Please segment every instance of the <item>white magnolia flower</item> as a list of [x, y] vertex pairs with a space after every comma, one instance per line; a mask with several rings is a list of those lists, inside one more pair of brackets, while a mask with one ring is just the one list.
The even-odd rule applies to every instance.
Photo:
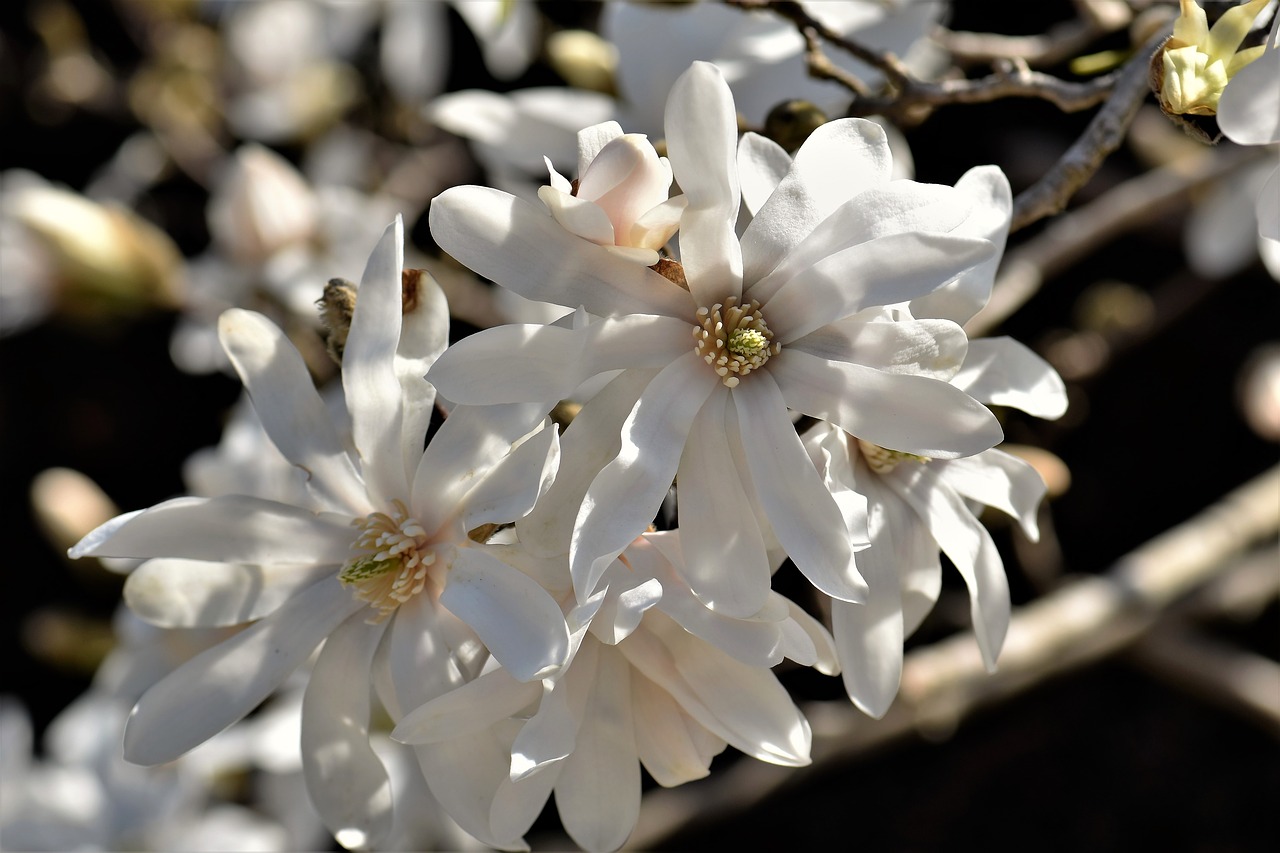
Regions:
[[271, 439], [283, 455], [308, 474], [309, 497], [299, 506], [246, 495], [178, 499], [119, 517], [87, 536], [71, 554], [151, 558], [129, 578], [129, 600], [172, 627], [222, 625], [258, 621], [185, 664], [141, 696], [125, 731], [125, 757], [139, 764], [171, 761], [249, 713], [325, 640], [310, 679], [302, 709], [302, 755], [309, 791], [328, 828], [348, 847], [375, 843], [392, 825], [388, 775], [368, 742], [369, 690], [371, 680], [393, 718], [403, 702], [415, 705], [477, 673], [490, 652], [519, 678], [538, 678], [565, 662], [569, 637], [559, 606], [536, 583], [468, 537], [471, 530], [520, 518], [544, 489], [557, 461], [557, 435], [525, 407], [454, 411], [423, 453], [435, 392], [421, 377], [447, 342], [447, 310], [441, 291], [427, 275], [401, 274], [403, 228], [397, 219], [376, 246], [362, 280], [344, 356], [343, 382], [355, 453], [333, 427], [301, 359], [277, 327], [252, 311], [228, 311], [220, 323], [221, 338]]
[[[939, 549], [949, 557], [968, 586], [975, 633], [984, 664], [993, 670], [1011, 616], [1009, 590], [1000, 555], [973, 507], [992, 506], [1016, 518], [1030, 539], [1038, 538], [1037, 508], [1046, 488], [1038, 473], [1028, 464], [994, 447], [967, 458], [935, 459], [894, 451], [854, 437], [833, 424], [818, 424], [804, 439], [853, 532], [869, 529], [871, 545], [853, 557], [870, 590], [864, 604], [831, 601], [832, 625], [846, 689], [857, 706], [877, 718], [885, 713], [898, 690], [902, 667], [902, 644], [933, 607], [941, 587]], [[1042, 418], [1056, 419], [1066, 411], [1067, 400], [1063, 381], [1049, 364], [1019, 342], [1004, 337], [969, 341], [963, 362], [947, 381], [982, 403], [1012, 406]], [[988, 301], [999, 255], [944, 287], [894, 310], [920, 318], [937, 318], [964, 324]], [[974, 225], [1003, 249], [1013, 208], [1007, 178], [995, 167], [979, 167], [964, 175], [956, 188], [980, 201], [984, 215]]]
[[793, 561], [820, 590], [841, 600], [860, 600], [866, 585], [850, 568], [850, 544], [838, 510], [793, 429], [790, 409], [824, 419], [878, 445], [945, 459], [981, 452], [1001, 439], [1000, 426], [986, 408], [947, 381], [965, 358], [965, 333], [950, 321], [867, 322], [858, 312], [929, 294], [994, 252], [990, 241], [966, 233], [973, 199], [953, 188], [890, 180], [891, 158], [883, 132], [874, 123], [848, 118], [815, 131], [740, 238], [735, 231], [742, 185], [758, 185], [760, 138], [750, 135], [738, 146], [733, 100], [717, 68], [700, 62], [681, 77], [669, 100], [666, 135], [671, 166], [688, 202], [679, 227], [680, 261], [665, 263], [667, 278], [573, 234], [544, 212], [506, 193], [465, 186], [445, 191], [431, 206], [432, 233], [442, 248], [481, 275], [530, 298], [580, 309], [571, 326], [510, 326], [487, 330], [456, 345], [432, 368], [431, 379], [448, 399], [478, 404], [561, 399], [598, 372], [623, 369], [620, 379], [642, 390], [589, 402], [584, 412], [611, 406], [585, 466], [566, 475], [587, 482], [571, 545], [573, 579], [580, 600], [591, 596], [605, 570], [652, 519], [676, 476], [687, 578], [702, 599], [720, 612], [744, 617], [761, 610], [769, 593], [770, 571], [761, 514]]
[[457, 792], [456, 799], [467, 811], [463, 826], [478, 821], [497, 838], [517, 838], [529, 828], [553, 790], [562, 823], [575, 841], [588, 850], [616, 850], [633, 830], [640, 806], [641, 764], [664, 787], [707, 776], [711, 759], [729, 745], [763, 761], [792, 767], [809, 763], [810, 727], [769, 668], [785, 656], [833, 672], [834, 653], [825, 630], [786, 599], [772, 593], [767, 608], [750, 620], [731, 618], [705, 608], [678, 576], [672, 564], [680, 560], [679, 533], [669, 531], [637, 539], [606, 572], [599, 592], [578, 606], [562, 559], [541, 561], [540, 577], [564, 603], [573, 635], [573, 657], [567, 666], [540, 683], [520, 681], [500, 666], [407, 714], [392, 735], [407, 742], [438, 743], [464, 738], [486, 743], [487, 787]]

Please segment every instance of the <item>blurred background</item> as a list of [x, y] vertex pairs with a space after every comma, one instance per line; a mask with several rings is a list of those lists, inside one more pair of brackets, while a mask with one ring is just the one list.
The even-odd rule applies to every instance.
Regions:
[[[203, 842], [192, 829], [215, 806], [288, 831], [255, 835], [268, 850], [333, 845], [259, 783], [274, 765], [259, 752], [217, 764], [213, 791], [177, 810], [168, 835], [137, 828], [118, 802], [111, 820], [55, 807], [68, 790], [33, 768], [67, 762], [85, 736], [51, 726], [87, 690], [110, 651], [142, 630], [117, 613], [124, 574], [63, 553], [96, 519], [139, 508], [200, 488], [211, 475], [193, 454], [219, 444], [240, 391], [211, 342], [212, 319], [232, 304], [268, 312], [291, 333], [320, 381], [333, 377], [312, 307], [328, 277], [357, 278], [377, 233], [400, 212], [413, 246], [406, 265], [430, 268], [452, 298], [454, 339], [518, 312], [437, 252], [425, 223], [431, 197], [452, 184], [488, 183], [523, 192], [542, 181], [540, 148], [560, 163], [575, 129], [613, 116], [658, 136], [641, 85], [687, 49], [716, 60], [728, 49], [676, 8], [665, 32], [595, 3], [30, 0], [0, 6], [0, 495], [8, 548], [0, 632], [5, 670], [0, 842], [4, 849], [195, 849]], [[785, 782], [760, 801], [744, 793], [679, 822], [654, 815], [644, 845], [660, 849], [967, 848], [1269, 850], [1280, 832], [1280, 605], [1280, 564], [1273, 536], [1166, 611], [1145, 638], [947, 721], [912, 726]], [[1054, 424], [1009, 412], [1005, 433], [1045, 475], [1050, 487], [1037, 545], [990, 518], [1019, 607], [1121, 558], [1276, 464], [1280, 425], [1280, 289], [1259, 258], [1248, 210], [1275, 153], [1203, 146], [1146, 103], [1122, 145], [1060, 216], [1014, 233], [1007, 254], [1041, 264], [1036, 294], [989, 334], [1010, 334], [1049, 358], [1067, 381], [1072, 407]], [[1044, 100], [1007, 99], [898, 118], [917, 180], [952, 183], [975, 164], [999, 164], [1018, 193], [1035, 183], [1086, 127], [1095, 110], [1065, 113]], [[988, 73], [991, 62], [961, 61], [924, 37], [938, 31], [1044, 36], [1109, 5], [1118, 23], [1097, 26], [1061, 55], [1043, 54], [1032, 64], [1060, 78], [1083, 81], [1128, 59], [1137, 13], [1161, 3], [960, 2], [919, 12], [908, 40], [917, 73]], [[953, 571], [939, 606], [908, 646], [922, 649], [968, 627], [967, 596]], [[93, 832], [4, 836], [26, 796], [45, 798], [50, 814], [94, 823]], [[799, 671], [782, 674], [799, 702], [847, 705], [839, 680]], [[666, 793], [697, 800], [741, 762], [729, 749], [706, 780]], [[566, 846], [550, 807], [529, 836], [536, 850]], [[798, 58], [759, 91], [808, 92]], [[160, 794], [131, 779], [135, 812], [153, 811]], [[767, 110], [739, 96], [746, 127], [764, 129]], [[448, 849], [460, 839], [427, 833], [419, 843]], [[849, 94], [827, 84], [830, 118]], [[1050, 230], [1083, 209], [1072, 230]], [[859, 738], [881, 723], [857, 722]]]

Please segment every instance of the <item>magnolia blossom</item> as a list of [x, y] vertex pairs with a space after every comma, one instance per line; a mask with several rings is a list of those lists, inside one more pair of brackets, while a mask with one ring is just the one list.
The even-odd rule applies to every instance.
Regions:
[[563, 558], [541, 561], [538, 575], [564, 603], [573, 638], [572, 661], [541, 683], [520, 681], [500, 666], [408, 713], [392, 735], [412, 744], [446, 742], [464, 738], [486, 743], [487, 787], [459, 792], [455, 801], [496, 838], [517, 838], [526, 831], [553, 790], [562, 822], [573, 839], [588, 850], [611, 850], [621, 846], [634, 827], [640, 807], [641, 765], [664, 787], [707, 776], [711, 759], [729, 745], [769, 763], [796, 766], [809, 763], [810, 728], [769, 668], [785, 656], [833, 672], [834, 656], [826, 630], [784, 598], [772, 593], [766, 609], [749, 620], [731, 618], [705, 608], [679, 577], [673, 565], [681, 560], [679, 533], [665, 532], [638, 538], [604, 574], [599, 592], [577, 605]]
[[1261, 55], [1262, 47], [1239, 49], [1256, 17], [1271, 0], [1251, 0], [1227, 10], [1212, 27], [1208, 26], [1206, 13], [1195, 0], [1180, 0], [1180, 14], [1175, 22], [1173, 35], [1164, 46], [1160, 60], [1161, 85], [1157, 93], [1162, 108], [1173, 114], [1215, 115], [1219, 99], [1229, 80]]
[[[385, 769], [369, 743], [369, 683], [392, 716], [476, 675], [490, 653], [520, 679], [539, 679], [565, 662], [569, 647], [568, 632], [558, 604], [529, 577], [493, 556], [471, 533], [521, 517], [544, 490], [557, 462], [557, 434], [526, 406], [454, 411], [423, 453], [435, 392], [421, 377], [447, 342], [447, 308], [439, 288], [426, 275], [401, 272], [403, 228], [397, 219], [375, 248], [362, 280], [343, 360], [343, 383], [351, 427], [349, 442], [332, 426], [299, 354], [273, 324], [251, 311], [229, 310], [220, 321], [221, 338], [269, 437], [283, 456], [308, 475], [308, 494], [299, 505], [245, 495], [177, 499], [119, 517], [85, 537], [71, 555], [150, 557], [129, 579], [130, 602], [168, 602], [167, 625], [178, 627], [254, 623], [178, 668], [141, 696], [125, 730], [125, 757], [135, 763], [156, 764], [172, 760], [250, 712], [323, 642], [302, 705], [302, 756], [308, 788], [322, 819], [343, 845], [357, 847], [376, 843], [391, 827], [390, 789]], [[432, 760], [425, 747], [417, 756], [426, 767]], [[141, 607], [159, 614], [165, 606]]]
[[993, 254], [991, 241], [968, 233], [974, 197], [949, 187], [890, 180], [891, 158], [884, 134], [875, 123], [851, 119], [832, 122], [812, 134], [740, 237], [735, 229], [745, 188], [765, 185], [780, 159], [754, 134], [738, 143], [733, 98], [716, 67], [699, 62], [680, 78], [669, 99], [666, 136], [672, 169], [687, 201], [680, 223], [679, 257], [645, 269], [566, 229], [544, 212], [505, 193], [474, 186], [447, 190], [431, 205], [431, 231], [442, 248], [478, 273], [524, 296], [580, 310], [556, 326], [510, 326], [487, 330], [450, 348], [429, 374], [443, 395], [460, 403], [488, 404], [561, 399], [598, 372], [622, 369], [618, 382], [636, 391], [593, 398], [582, 412], [605, 409], [593, 445], [567, 479], [584, 484], [581, 501], [563, 500], [557, 512], [576, 512], [570, 552], [575, 589], [583, 602], [594, 592], [607, 568], [652, 519], [676, 477], [687, 580], [702, 600], [721, 613], [747, 617], [762, 609], [770, 590], [768, 539], [773, 535], [800, 569], [822, 592], [844, 601], [862, 600], [867, 588], [849, 561], [851, 546], [840, 512], [793, 430], [791, 409], [817, 417], [886, 448], [944, 459], [981, 452], [1001, 440], [999, 424], [984, 406], [946, 381], [965, 357], [965, 333], [951, 321], [867, 322], [858, 312], [927, 295]]

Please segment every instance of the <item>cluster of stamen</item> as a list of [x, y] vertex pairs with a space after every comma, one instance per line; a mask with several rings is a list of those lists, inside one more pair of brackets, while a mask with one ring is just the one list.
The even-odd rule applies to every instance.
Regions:
[[769, 357], [780, 352], [782, 344], [773, 342], [773, 336], [761, 312], [759, 303], [754, 300], [745, 305], [738, 305], [738, 297], [730, 297], [723, 303], [717, 303], [710, 308], [700, 307], [697, 311], [698, 324], [694, 326], [695, 352], [715, 370], [726, 386], [732, 388], [738, 385], [740, 378], [763, 365]]
[[372, 625], [381, 622], [391, 615], [397, 607], [422, 591], [428, 579], [428, 568], [436, 561], [436, 555], [427, 545], [428, 534], [409, 514], [403, 503], [396, 500], [392, 514], [375, 513], [354, 522], [361, 530], [352, 547], [354, 554], [338, 575], [344, 585], [354, 586], [357, 598], [367, 602], [377, 611], [377, 615], [368, 620]]
[[929, 462], [931, 458], [901, 451], [891, 450], [857, 438], [858, 447], [871, 469], [878, 474], [886, 474], [895, 469], [901, 462], [910, 461], [925, 464]]

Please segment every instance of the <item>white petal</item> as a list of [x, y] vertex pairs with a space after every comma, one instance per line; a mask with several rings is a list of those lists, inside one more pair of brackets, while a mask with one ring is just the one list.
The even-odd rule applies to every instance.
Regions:
[[611, 647], [601, 647], [590, 694], [573, 751], [565, 760], [555, 790], [557, 807], [566, 831], [581, 846], [589, 850], [614, 850], [620, 847], [633, 830], [639, 813], [641, 781], [633, 728], [633, 711], [630, 694], [630, 668], [625, 659]]
[[300, 355], [279, 329], [262, 315], [239, 309], [231, 309], [218, 318], [219, 337], [246, 389], [265, 431], [282, 454], [309, 475], [309, 487], [327, 503], [358, 514], [367, 510], [367, 495], [354, 466], [326, 411], [325, 405], [315, 390], [309, 373]]
[[722, 385], [716, 388], [694, 421], [681, 458], [677, 476], [682, 555], [682, 575], [699, 598], [713, 609], [728, 616], [749, 617], [763, 608], [770, 591], [771, 572], [763, 538], [729, 446], [726, 419], [731, 393]]
[[689, 729], [702, 727], [684, 712], [670, 694], [633, 669], [631, 675], [631, 691], [635, 722], [635, 740], [639, 759], [658, 783], [665, 787], [673, 787], [709, 775], [709, 763], [700, 752]]
[[681, 260], [695, 303], [706, 306], [742, 293], [742, 255], [735, 229], [740, 196], [736, 164], [737, 123], [733, 97], [718, 67], [697, 61], [674, 84], [668, 97], [665, 121], [668, 150], [674, 175], [688, 203], [681, 221]]
[[776, 189], [792, 165], [791, 157], [780, 145], [768, 138], [752, 132], [743, 133], [738, 145], [737, 160], [744, 204], [753, 216], [759, 211], [768, 198]]
[[574, 749], [579, 725], [570, 710], [567, 700], [567, 690], [562, 683], [544, 679], [542, 683], [542, 696], [536, 713], [526, 721], [513, 744], [510, 777], [511, 781], [517, 782], [543, 769], [550, 764], [565, 759]]
[[938, 458], [971, 455], [994, 446], [1004, 437], [999, 423], [987, 408], [951, 384], [926, 377], [887, 373], [859, 365], [821, 359], [796, 349], [786, 350], [771, 359], [767, 369], [781, 387], [788, 407], [833, 423], [853, 435], [886, 448]]
[[463, 527], [469, 531], [487, 523], [505, 523], [521, 518], [530, 511], [539, 497], [545, 493], [555, 475], [559, 461], [558, 427], [548, 424], [509, 453], [489, 470], [482, 480], [463, 498]]
[[950, 382], [965, 362], [969, 342], [962, 328], [949, 320], [902, 320], [889, 322], [880, 318], [859, 314], [819, 328], [792, 344], [789, 350], [799, 350], [824, 359], [854, 363], [893, 373], [919, 375]]
[[363, 613], [355, 613], [329, 636], [312, 670], [302, 705], [301, 739], [303, 772], [309, 797], [328, 830], [347, 848], [367, 848], [377, 846], [391, 829], [392, 817], [391, 789], [387, 771], [370, 745], [368, 725], [370, 709], [370, 676], [374, 654], [385, 627], [366, 625]]
[[975, 399], [988, 404], [1011, 406], [1041, 418], [1057, 419], [1065, 413], [1068, 401], [1063, 381], [1051, 365], [1023, 344], [1008, 337], [971, 340], [963, 366], [950, 382]]
[[154, 625], [169, 628], [218, 627], [245, 623], [263, 617], [276, 609], [300, 590], [334, 572], [333, 566], [251, 565], [175, 559], [153, 559], [144, 563], [126, 578], [123, 596], [130, 609], [140, 618]]
[[902, 302], [931, 291], [965, 269], [991, 256], [994, 248], [990, 241], [933, 233], [909, 232], [884, 236], [831, 255], [787, 280], [764, 306], [764, 313], [777, 341], [785, 345], [820, 327], [853, 314], [867, 307]]
[[687, 204], [687, 198], [683, 195], [678, 195], [663, 202], [646, 211], [636, 219], [630, 231], [629, 240], [632, 245], [656, 250], [662, 248], [671, 238], [678, 229]]
[[1223, 133], [1234, 142], [1247, 145], [1260, 145], [1280, 141], [1280, 88], [1275, 85], [1280, 76], [1280, 49], [1275, 46], [1276, 35], [1280, 32], [1280, 25], [1273, 24], [1272, 33], [1267, 42], [1271, 46], [1263, 55], [1235, 74], [1223, 91], [1219, 102], [1217, 118]]
[[797, 152], [791, 169], [751, 222], [742, 238], [745, 281], [756, 282], [767, 274], [822, 221], [843, 204], [869, 188], [889, 182], [891, 172], [891, 154], [883, 130], [873, 122], [859, 119], [844, 119], [826, 123], [813, 132]]
[[402, 322], [402, 287], [403, 225], [398, 217], [386, 230], [370, 257], [362, 278], [343, 358], [342, 377], [344, 393], [352, 420], [354, 442], [361, 458], [361, 469], [370, 494], [381, 505], [408, 494], [408, 473], [404, 465], [401, 430], [403, 415], [401, 386], [394, 369]]
[[840, 511], [819, 476], [794, 429], [781, 392], [769, 372], [762, 371], [734, 389], [733, 398], [737, 411], [737, 421], [756, 493], [781, 545], [802, 573], [822, 592], [842, 600], [860, 601], [867, 591], [863, 579], [851, 571], [850, 544]]
[[490, 671], [413, 709], [401, 719], [391, 733], [392, 739], [411, 744], [437, 743], [481, 731], [508, 717], [517, 715], [537, 701], [543, 691], [540, 682], [518, 682], [507, 669], [499, 668]]
[[492, 826], [492, 808], [495, 795], [508, 776], [510, 739], [498, 736], [493, 730], [486, 730], [446, 741], [415, 748], [423, 774], [431, 791], [442, 807], [463, 829], [485, 844], [505, 850], [527, 850], [528, 846], [518, 837], [494, 837]]
[[617, 244], [628, 245], [632, 225], [647, 211], [667, 200], [672, 177], [669, 164], [660, 158], [651, 143], [641, 134], [628, 134], [612, 141], [602, 149], [580, 181], [578, 197], [594, 201], [610, 219]]
[[69, 552], [75, 558], [86, 556], [135, 557], [172, 557], [234, 563], [341, 564], [346, 559], [355, 531], [351, 526], [320, 518], [309, 511], [285, 504], [235, 494], [212, 498], [176, 498], [141, 512], [128, 515], [122, 525], [110, 522], [87, 536]]
[[410, 276], [412, 290], [404, 296], [404, 304], [411, 308], [403, 315], [399, 342], [394, 362], [395, 372], [401, 387], [403, 418], [401, 433], [403, 467], [406, 472], [414, 472], [421, 457], [435, 402], [435, 388], [425, 380], [426, 373], [448, 344], [449, 310], [445, 295], [435, 280], [424, 271], [419, 275]]
[[570, 554], [575, 589], [580, 601], [590, 596], [604, 570], [652, 520], [669, 489], [694, 418], [720, 380], [691, 349], [664, 368], [645, 389], [623, 427], [620, 450], [616, 458], [601, 470], [586, 492], [575, 525]]
[[577, 174], [581, 176], [586, 173], [590, 165], [600, 151], [610, 142], [624, 134], [623, 129], [617, 122], [612, 120], [590, 126], [578, 132], [577, 136], [578, 150], [578, 159]]
[[[637, 550], [635, 544], [626, 552], [630, 571], [608, 575], [608, 585], [596, 612], [589, 620], [591, 633], [606, 644], [615, 645], [631, 634], [641, 622], [645, 612], [659, 602], [664, 597], [664, 586], [657, 578], [647, 577], [645, 571], [634, 571], [638, 568], [631, 556]], [[615, 566], [623, 565], [620, 560]]]
[[596, 244], [611, 245], [615, 243], [614, 227], [603, 209], [592, 201], [567, 194], [550, 186], [544, 186], [538, 190], [538, 196], [556, 221], [570, 233]]
[[[787, 658], [806, 666], [812, 666], [818, 671], [826, 675], [839, 674], [841, 670], [833, 637], [821, 623], [793, 602], [786, 600], [791, 618], [783, 625], [784, 639], [783, 650]], [[796, 630], [802, 632], [807, 639], [802, 650], [799, 637], [794, 636]], [[811, 647], [812, 655], [808, 654]]]
[[473, 271], [531, 300], [550, 302], [572, 308], [583, 306], [593, 315], [649, 313], [688, 318], [694, 307], [687, 292], [652, 270], [637, 266], [569, 233], [552, 218], [526, 202], [496, 190], [472, 186], [450, 188], [433, 200], [429, 215], [432, 234], [441, 248]]
[[559, 778], [562, 763], [556, 762], [544, 767], [541, 771], [513, 782], [509, 776], [500, 780], [490, 807], [490, 826], [493, 837], [500, 839], [516, 839], [526, 833], [542, 812]]
[[569, 648], [568, 630], [559, 606], [535, 581], [478, 548], [470, 547], [458, 550], [439, 602], [475, 630], [496, 659], [521, 682], [542, 677], [566, 662]]
[[138, 764], [159, 764], [171, 761], [245, 716], [282, 683], [287, 676], [312, 653], [316, 646], [348, 616], [366, 606], [332, 578], [313, 585], [268, 617], [188, 661], [144, 693], [131, 713], [124, 735], [125, 759]]
[[993, 448], [971, 457], [948, 461], [938, 469], [942, 480], [965, 497], [996, 508], [1016, 519], [1028, 537], [1035, 542], [1038, 538], [1038, 508], [1046, 490], [1045, 484], [1036, 469], [1023, 460], [997, 449]]
[[444, 626], [446, 614], [427, 596], [419, 595], [399, 607], [391, 621], [389, 635], [382, 646], [387, 674], [393, 689], [388, 693], [380, 689], [380, 697], [394, 719], [415, 708], [461, 685], [466, 680], [447, 641]]

